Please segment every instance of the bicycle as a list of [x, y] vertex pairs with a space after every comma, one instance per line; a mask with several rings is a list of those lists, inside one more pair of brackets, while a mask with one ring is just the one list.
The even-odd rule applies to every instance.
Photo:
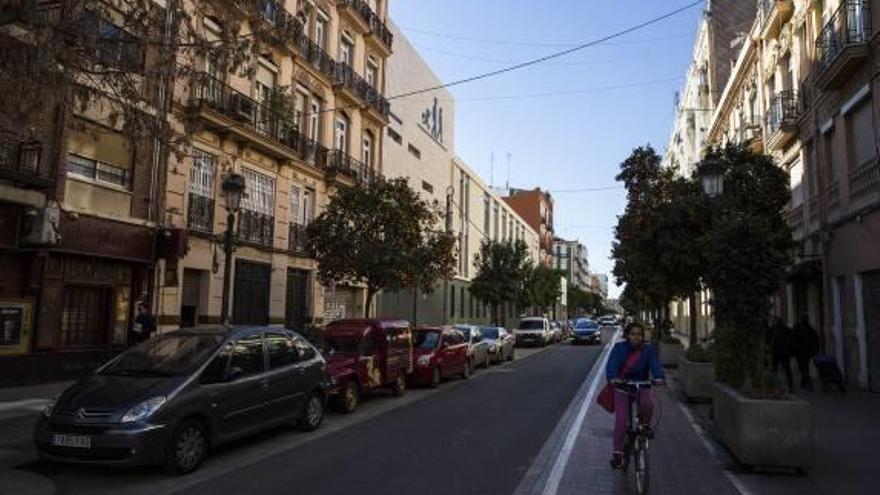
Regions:
[[632, 399], [630, 402], [627, 438], [624, 448], [624, 457], [622, 469], [625, 473], [629, 472], [629, 463], [633, 461], [634, 467], [632, 472], [636, 493], [642, 495], [648, 492], [650, 476], [649, 467], [649, 441], [654, 437], [649, 423], [642, 423], [638, 413], [640, 393], [645, 388], [650, 389], [654, 383], [650, 381], [641, 381], [625, 380], [619, 389], [630, 395]]

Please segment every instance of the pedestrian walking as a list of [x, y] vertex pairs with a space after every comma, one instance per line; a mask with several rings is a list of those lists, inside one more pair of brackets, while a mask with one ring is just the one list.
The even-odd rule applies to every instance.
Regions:
[[792, 330], [778, 317], [773, 317], [773, 323], [769, 329], [769, 337], [771, 353], [772, 368], [774, 373], [778, 373], [780, 365], [784, 371], [789, 390], [793, 392], [793, 377], [790, 363], [793, 353], [792, 347], [793, 341]]
[[[606, 368], [606, 378], [608, 383], [599, 398], [600, 404], [615, 415], [613, 442], [613, 454], [610, 465], [617, 470], [623, 466], [624, 447], [626, 438], [632, 396], [626, 384], [626, 380], [647, 381], [650, 377], [658, 384], [665, 383], [665, 376], [654, 346], [644, 342], [645, 332], [641, 324], [633, 323], [628, 326], [625, 332], [626, 340], [615, 344], [610, 354]], [[653, 392], [644, 388], [638, 396], [638, 412], [641, 423], [649, 424], [653, 416], [654, 406]]]
[[137, 302], [136, 308], [137, 312], [132, 330], [133, 335], [132, 342], [133, 345], [148, 340], [152, 334], [156, 331], [156, 319], [153, 315], [149, 306], [144, 300]]
[[812, 390], [812, 381], [810, 375], [810, 361], [819, 352], [819, 338], [815, 329], [811, 326], [807, 315], [802, 315], [799, 321], [793, 331], [793, 349], [801, 379], [800, 383], [801, 389]]

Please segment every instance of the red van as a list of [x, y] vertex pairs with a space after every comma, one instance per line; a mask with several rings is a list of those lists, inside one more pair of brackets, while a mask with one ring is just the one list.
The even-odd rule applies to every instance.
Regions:
[[426, 327], [414, 329], [413, 338], [415, 368], [411, 378], [414, 383], [428, 384], [433, 387], [437, 386], [443, 379], [460, 374], [465, 379], [469, 378], [472, 372], [471, 364], [468, 358], [468, 341], [460, 331], [449, 327]]
[[413, 371], [413, 359], [412, 336], [409, 322], [404, 320], [362, 319], [337, 320], [324, 327], [322, 334], [324, 352], [327, 362], [331, 385], [330, 395], [346, 413], [354, 411], [358, 405], [362, 395], [378, 388], [390, 388], [396, 396], [403, 395], [406, 387], [406, 376]]

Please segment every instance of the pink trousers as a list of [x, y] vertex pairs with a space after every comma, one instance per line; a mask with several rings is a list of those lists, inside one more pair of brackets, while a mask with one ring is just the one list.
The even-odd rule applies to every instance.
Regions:
[[[614, 394], [614, 412], [615, 418], [613, 442], [614, 442], [614, 452], [623, 452], [629, 420], [629, 413], [631, 402], [635, 398], [625, 391], [619, 389], [615, 389]], [[650, 421], [653, 416], [654, 402], [652, 391], [648, 389], [643, 389], [640, 393], [640, 401], [638, 409], [639, 413], [639, 417], [642, 422]]]

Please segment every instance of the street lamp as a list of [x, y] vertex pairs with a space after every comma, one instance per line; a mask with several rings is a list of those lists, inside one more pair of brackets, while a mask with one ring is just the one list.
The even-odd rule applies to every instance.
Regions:
[[724, 171], [717, 163], [711, 162], [705, 162], [699, 166], [698, 173], [703, 191], [710, 199], [714, 199], [720, 196], [724, 193]]
[[229, 303], [231, 279], [232, 262], [232, 258], [234, 243], [234, 234], [236, 214], [240, 208], [246, 185], [244, 177], [233, 172], [228, 175], [224, 180], [222, 184], [222, 189], [226, 195], [227, 201], [227, 228], [224, 237], [225, 266], [224, 271], [221, 316], [221, 321], [223, 325], [228, 325], [229, 321]]

